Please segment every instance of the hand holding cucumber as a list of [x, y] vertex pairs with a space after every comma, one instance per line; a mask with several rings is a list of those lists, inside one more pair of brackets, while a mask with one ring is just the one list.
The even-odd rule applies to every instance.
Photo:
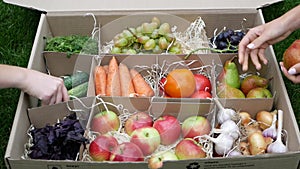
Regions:
[[43, 105], [49, 105], [70, 100], [68, 95], [67, 90], [62, 79], [58, 77], [51, 76], [44, 73], [33, 70], [15, 66], [5, 65], [0, 65], [0, 88], [17, 88], [41, 100]]

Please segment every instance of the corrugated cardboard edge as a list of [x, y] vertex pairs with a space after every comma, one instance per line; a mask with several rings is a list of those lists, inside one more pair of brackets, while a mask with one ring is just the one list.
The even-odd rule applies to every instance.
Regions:
[[[21, 92], [14, 119], [12, 127], [10, 132], [10, 136], [8, 142], [6, 150], [4, 157], [5, 159], [6, 166], [10, 166], [9, 161], [10, 156], [11, 158], [11, 154], [14, 148], [15, 150], [16, 148], [16, 147], [14, 143], [17, 139], [16, 131], [18, 130], [18, 126], [21, 124], [17, 123], [25, 116], [28, 116], [24, 114], [26, 114], [26, 110], [29, 106], [29, 101], [26, 101], [26, 96], [29, 97], [23, 92]], [[32, 56], [41, 51], [32, 51], [36, 49], [38, 45], [44, 45], [39, 43], [39, 36], [36, 36], [34, 42], [32, 49], [30, 58], [27, 67], [31, 69], [32, 67], [33, 69], [33, 63], [34, 57]], [[37, 29], [37, 33], [35, 34], [41, 34], [43, 26], [42, 24], [44, 23], [40, 22]], [[39, 19], [43, 20], [45, 19], [45, 15], [41, 15], [41, 18]], [[22, 146], [24, 145], [20, 145], [18, 146]]]
[[113, 0], [115, 1], [107, 0], [91, 0], [87, 1], [75, 0], [50, 0], [52, 1], [42, 0], [37, 1], [35, 0], [4, 0], [4, 2], [28, 8], [40, 10], [40, 11], [53, 12], [90, 11], [125, 11], [148, 10], [163, 10], [190, 9], [188, 10], [197, 9], [246, 9], [244, 8], [253, 9], [264, 7], [274, 3], [282, 1], [283, 0], [243, 0], [238, 2], [238, 6], [236, 0], [223, 0], [219, 2], [208, 0], [184, 0], [186, 1], [178, 0], [173, 0], [171, 4], [169, 1], [154, 0], [150, 1], [145, 1], [137, 3], [137, 1], [133, 0], [127, 0], [125, 4], [123, 0]]
[[[17, 123], [23, 118], [20, 116], [24, 116], [26, 113], [25, 111], [24, 114], [18, 113], [16, 113], [14, 119], [12, 127], [11, 132], [7, 146], [4, 158], [5, 158], [5, 162], [6, 166], [10, 166], [9, 161], [10, 156], [11, 158], [11, 152], [16, 148], [14, 143], [17, 139], [16, 140], [17, 136], [16, 135], [12, 135], [12, 133], [16, 133], [16, 130], [18, 130], [18, 126], [22, 124]], [[24, 98], [25, 97], [25, 93], [21, 92], [18, 103], [16, 112], [20, 112], [26, 109], [27, 103]]]

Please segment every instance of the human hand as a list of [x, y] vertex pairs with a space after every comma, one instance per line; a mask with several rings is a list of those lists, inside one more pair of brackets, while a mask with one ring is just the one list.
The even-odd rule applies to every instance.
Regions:
[[27, 69], [25, 74], [25, 78], [23, 83], [22, 81], [23, 86], [21, 86], [21, 89], [25, 92], [32, 96], [36, 97], [42, 101], [42, 105], [48, 105], [55, 104], [61, 102], [70, 100], [68, 95], [67, 90], [62, 79], [57, 77], [52, 76], [33, 70]]
[[283, 62], [280, 62], [280, 66], [283, 73], [286, 77], [294, 83], [296, 83], [294, 84], [300, 83], [300, 63], [297, 64], [293, 66], [288, 70], [285, 68]]
[[242, 68], [243, 72], [248, 70], [248, 66], [249, 58], [250, 57], [253, 63], [257, 70], [261, 70], [261, 62], [266, 65], [268, 61], [265, 56], [265, 50], [268, 46], [276, 43], [286, 38], [291, 32], [284, 26], [280, 20], [281, 19], [276, 19], [271, 22], [261, 25], [260, 25], [249, 30], [239, 44], [239, 49], [238, 53], [239, 59], [239, 63], [242, 64]]

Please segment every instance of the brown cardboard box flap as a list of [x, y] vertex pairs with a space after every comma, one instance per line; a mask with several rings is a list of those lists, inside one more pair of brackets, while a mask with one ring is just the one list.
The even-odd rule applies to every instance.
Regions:
[[5, 2], [16, 5], [48, 12], [85, 11], [130, 11], [153, 10], [172, 10], [185, 9], [189, 10], [202, 9], [236, 9], [251, 8], [253, 9], [272, 4], [282, 0], [242, 0], [238, 2], [238, 6], [236, 0], [222, 0], [221, 2], [212, 0], [186, 0], [184, 1], [180, 0], [176, 0], [171, 3], [168, 1], [155, 0], [149, 1], [141, 1], [129, 0], [125, 1], [121, 0], [113, 0], [115, 1], [107, 0], [91, 0], [87, 1], [75, 0], [50, 0], [52, 1], [42, 0], [38, 1], [34, 0], [3, 0]]

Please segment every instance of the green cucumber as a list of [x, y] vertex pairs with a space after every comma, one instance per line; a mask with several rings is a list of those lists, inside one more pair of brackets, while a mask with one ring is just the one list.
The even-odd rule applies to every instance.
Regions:
[[79, 71], [73, 74], [74, 75], [67, 76], [63, 79], [64, 81], [65, 87], [66, 85], [67, 90], [69, 90], [79, 85], [88, 81], [89, 79], [89, 74], [88, 74], [85, 72]]
[[88, 86], [88, 82], [85, 82], [69, 90], [68, 91], [69, 96], [74, 96], [78, 98], [83, 97], [85, 97], [87, 94]]

